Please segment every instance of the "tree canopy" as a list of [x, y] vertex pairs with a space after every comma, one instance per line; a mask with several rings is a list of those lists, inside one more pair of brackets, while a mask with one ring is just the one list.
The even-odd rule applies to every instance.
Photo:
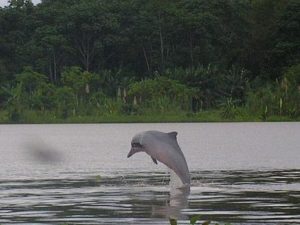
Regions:
[[[11, 0], [9, 5], [0, 9], [0, 106], [5, 109], [10, 105], [17, 89], [32, 102], [25, 101], [30, 109], [34, 105], [39, 109], [54, 108], [62, 93], [66, 93], [67, 98], [75, 101], [71, 108], [84, 104], [89, 104], [95, 97], [112, 99], [120, 96], [124, 99], [123, 103], [128, 107], [129, 95], [135, 93], [140, 96], [157, 96], [163, 90], [162, 95], [170, 99], [171, 94], [177, 102], [181, 95], [190, 99], [190, 110], [197, 111], [203, 109], [215, 108], [231, 99], [239, 105], [248, 105], [247, 97], [255, 95], [255, 91], [268, 86], [282, 86], [283, 80], [298, 81], [300, 42], [300, 2], [296, 0], [231, 0], [171, 0], [150, 0], [42, 0], [40, 4], [35, 5], [29, 0]], [[38, 93], [44, 98], [34, 98]], [[164, 83], [170, 89], [165, 91]], [[265, 108], [266, 102], [260, 107]]]

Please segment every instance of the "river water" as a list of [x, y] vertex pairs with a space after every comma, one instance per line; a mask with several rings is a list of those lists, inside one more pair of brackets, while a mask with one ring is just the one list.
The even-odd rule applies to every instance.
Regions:
[[[199, 214], [201, 222], [209, 220], [223, 224], [227, 222], [234, 224], [300, 224], [300, 123], [158, 123], [156, 124], [75, 124], [53, 125], [0, 125], [0, 224], [169, 224], [169, 218], [178, 218], [178, 224], [189, 224], [189, 218]], [[154, 164], [149, 156], [144, 153], [137, 154], [127, 159], [132, 135], [144, 130], [177, 131], [179, 144], [186, 158], [191, 174], [191, 190], [189, 194], [169, 186], [170, 176], [169, 171], [162, 163]]]

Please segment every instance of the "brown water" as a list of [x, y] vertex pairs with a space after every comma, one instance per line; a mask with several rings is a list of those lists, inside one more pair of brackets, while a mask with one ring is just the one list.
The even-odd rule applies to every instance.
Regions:
[[[194, 215], [201, 215], [201, 221], [212, 220], [221, 223], [229, 222], [233, 224], [300, 224], [300, 123], [170, 123], [166, 124], [125, 124], [53, 125], [0, 125], [0, 224], [116, 224], [169, 224], [168, 217], [179, 218], [179, 224], [189, 224], [188, 218]], [[192, 182], [190, 195], [169, 187], [170, 174], [163, 164], [155, 165], [149, 156], [140, 152], [129, 159], [125, 158], [129, 150], [132, 136], [138, 132], [153, 129], [163, 131], [178, 131], [178, 141], [186, 157], [191, 172]]]

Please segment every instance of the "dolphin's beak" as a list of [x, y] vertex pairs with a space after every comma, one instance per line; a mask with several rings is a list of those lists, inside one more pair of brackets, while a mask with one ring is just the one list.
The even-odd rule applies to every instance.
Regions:
[[131, 157], [132, 155], [138, 152], [141, 152], [143, 150], [138, 146], [132, 146], [132, 149], [131, 147], [129, 154], [128, 152], [127, 158]]
[[131, 157], [136, 151], [134, 148], [131, 148], [130, 152], [128, 153], [127, 158]]
[[130, 152], [128, 153], [127, 158], [131, 157], [132, 155], [138, 152], [144, 151], [143, 150], [143, 146], [139, 143], [132, 143], [131, 146]]

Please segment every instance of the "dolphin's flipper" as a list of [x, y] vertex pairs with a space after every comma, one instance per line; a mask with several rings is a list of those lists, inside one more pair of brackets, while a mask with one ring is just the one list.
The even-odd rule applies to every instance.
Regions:
[[158, 164], [156, 159], [152, 157], [151, 157], [154, 163], [157, 164]]

